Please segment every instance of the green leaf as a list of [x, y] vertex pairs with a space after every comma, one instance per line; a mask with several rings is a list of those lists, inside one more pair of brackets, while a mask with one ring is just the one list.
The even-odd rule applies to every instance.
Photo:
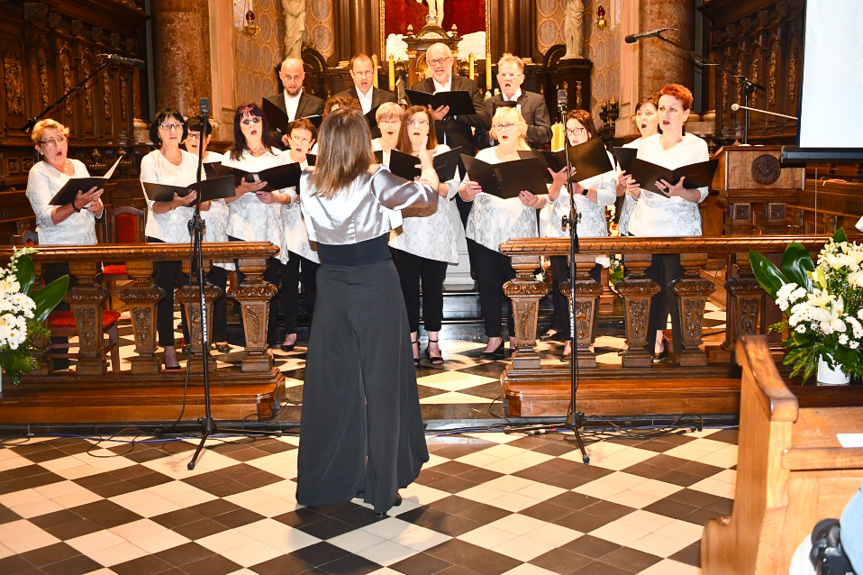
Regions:
[[28, 294], [35, 278], [35, 268], [31, 258], [27, 255], [18, 257], [17, 262], [16, 276], [20, 287], [21, 293]]
[[31, 371], [31, 365], [28, 354], [23, 353], [19, 353], [15, 351], [7, 350], [0, 353], [0, 363], [6, 371]]
[[781, 268], [784, 275], [789, 281], [810, 290], [812, 285], [812, 281], [806, 272], [812, 272], [815, 268], [815, 264], [806, 248], [802, 244], [795, 242], [791, 242], [787, 247], [781, 259]]
[[832, 237], [833, 241], [837, 243], [846, 242], [847, 240], [847, 236], [844, 228], [839, 228]]
[[759, 284], [765, 291], [769, 295], [774, 299], [779, 288], [788, 282], [788, 281], [777, 266], [762, 254], [753, 250], [749, 250], [749, 256], [750, 266]]
[[34, 313], [35, 319], [40, 323], [44, 322], [48, 316], [57, 306], [63, 299], [67, 291], [69, 282], [69, 276], [67, 275], [57, 279], [34, 294], [32, 297], [36, 305], [36, 309]]

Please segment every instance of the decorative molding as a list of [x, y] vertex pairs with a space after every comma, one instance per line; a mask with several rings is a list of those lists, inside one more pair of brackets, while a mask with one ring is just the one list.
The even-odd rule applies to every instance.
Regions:
[[19, 115], [24, 115], [24, 85], [22, 65], [20, 56], [11, 52], [6, 52], [4, 55], [4, 81], [6, 96], [8, 114]]

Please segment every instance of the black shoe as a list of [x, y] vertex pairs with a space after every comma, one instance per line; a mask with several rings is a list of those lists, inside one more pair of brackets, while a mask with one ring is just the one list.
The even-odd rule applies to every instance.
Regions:
[[[419, 353], [419, 349], [418, 340], [411, 339], [412, 349], [412, 354], [413, 352], [413, 346], [417, 345], [417, 354]], [[413, 357], [414, 366], [419, 368], [420, 364], [420, 360], [418, 356], [417, 357]]]
[[669, 355], [667, 349], [665, 349], [659, 353], [654, 355], [653, 360], [652, 358], [653, 363], [670, 363]]
[[[393, 503], [393, 507], [397, 507], [400, 506], [403, 500], [400, 494], [397, 493], [395, 502]], [[386, 512], [375, 512], [374, 515], [378, 518], [382, 518], [387, 516]]]
[[[442, 366], [444, 363], [444, 359], [440, 356], [433, 356], [427, 347], [426, 354], [428, 359], [432, 366]], [[438, 340], [433, 340], [429, 339], [429, 343], [438, 343]]]
[[505, 355], [504, 342], [502, 340], [499, 346], [495, 350], [489, 351], [483, 351], [480, 356], [484, 359], [491, 359], [496, 360], [503, 359]]

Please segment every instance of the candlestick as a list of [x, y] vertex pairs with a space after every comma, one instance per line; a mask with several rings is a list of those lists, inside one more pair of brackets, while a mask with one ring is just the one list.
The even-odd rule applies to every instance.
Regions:
[[372, 57], [373, 67], [373, 84], [374, 88], [379, 88], [378, 68], [378, 64], [377, 55], [373, 53]]
[[472, 52], [469, 57], [469, 77], [471, 80], [475, 80], [475, 56]]
[[492, 85], [492, 78], [491, 74], [492, 68], [491, 56], [488, 52], [486, 55], [486, 89], [491, 91]]
[[391, 92], [395, 90], [395, 77], [394, 56], [389, 54], [388, 61], [389, 87], [389, 89]]

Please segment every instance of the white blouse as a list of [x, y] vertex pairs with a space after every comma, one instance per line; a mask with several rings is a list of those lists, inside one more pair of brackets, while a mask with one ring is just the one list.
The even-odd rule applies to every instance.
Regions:
[[[281, 206], [283, 237], [282, 253], [289, 257], [289, 251], [316, 263], [320, 261], [317, 252], [317, 247], [310, 242], [299, 203], [296, 187], [291, 187], [284, 190], [290, 197], [290, 203]], [[286, 150], [279, 155], [278, 160], [280, 165], [295, 163], [290, 154], [290, 150]], [[306, 161], [300, 165], [304, 170], [308, 167]]]
[[[536, 210], [523, 204], [518, 198], [501, 199], [495, 195], [481, 192], [474, 197], [466, 229], [466, 237], [473, 240], [487, 248], [499, 252], [499, 244], [514, 238], [537, 237], [538, 233]], [[482, 161], [492, 164], [501, 163], [495, 152], [496, 147], [482, 149], [477, 153], [476, 158]]]
[[[452, 180], [445, 182], [448, 189], [446, 199], [438, 194], [436, 205], [422, 209], [408, 208], [402, 212], [403, 218], [402, 226], [391, 232], [389, 238], [389, 245], [393, 248], [428, 259], [454, 264], [458, 264], [457, 237], [450, 211], [450, 201], [458, 191], [460, 179], [457, 171]], [[449, 151], [450, 147], [439, 143], [432, 154], [435, 155]], [[385, 154], [385, 160], [388, 166], [389, 154]]]
[[[585, 188], [594, 187], [597, 191], [597, 202], [593, 202], [585, 196], [580, 194], [576, 196], [575, 201], [578, 220], [577, 229], [578, 236], [584, 238], [607, 237], [608, 229], [606, 214], [606, 206], [614, 204], [616, 199], [616, 172], [613, 170], [578, 182]], [[540, 215], [541, 236], [546, 237], [569, 237], [569, 231], [562, 228], [562, 217], [570, 215], [570, 194], [564, 184], [557, 199], [553, 201], [549, 198]], [[608, 154], [613, 166], [614, 160], [612, 155]]]
[[[94, 214], [84, 209], [73, 213], [62, 222], [55, 225], [50, 215], [56, 207], [49, 203], [56, 194], [71, 178], [63, 172], [59, 171], [43, 160], [35, 164], [29, 172], [26, 195], [36, 216], [37, 225], [36, 229], [40, 245], [91, 245], [97, 243]], [[74, 169], [74, 177], [88, 177], [89, 173], [85, 165], [78, 160], [70, 159]]]
[[[628, 225], [628, 230], [633, 236], [648, 237], [669, 237], [702, 236], [701, 218], [698, 206], [708, 195], [708, 187], [697, 188], [700, 194], [698, 203], [688, 201], [680, 197], [668, 197], [642, 189], [641, 193]], [[710, 159], [706, 142], [700, 138], [691, 134], [684, 135], [683, 140], [668, 150], [662, 148], [660, 133], [641, 140], [638, 150], [637, 157], [661, 166], [672, 169]]]
[[[624, 197], [620, 215], [618, 222], [618, 227], [619, 235], [624, 236], [629, 235], [628, 227], [631, 216], [636, 206], [637, 201], [630, 193], [624, 193]], [[623, 145], [624, 148], [638, 148], [642, 139], [640, 138]], [[618, 174], [622, 172], [622, 168], [618, 167]]]
[[[159, 150], [154, 150], [145, 156], [141, 161], [140, 176], [142, 187], [144, 182], [185, 187], [197, 181], [197, 157], [185, 150], [181, 150], [181, 163], [177, 166], [167, 160]], [[192, 217], [194, 209], [188, 206], [181, 206], [161, 214], [154, 214], [153, 209], [154, 201], [147, 199], [148, 211], [145, 232], [147, 236], [155, 238], [167, 243], [187, 243], [191, 240], [188, 228], [188, 222]]]
[[[275, 245], [281, 247], [283, 242], [281, 204], [265, 204], [260, 201], [255, 193], [247, 193], [228, 205], [230, 214], [227, 229], [227, 235], [246, 241], [269, 241]], [[246, 149], [239, 160], [233, 160], [227, 153], [221, 165], [242, 169], [251, 173], [256, 173], [278, 165], [278, 150], [270, 149], [258, 158], [254, 156]], [[277, 256], [284, 264], [287, 260], [287, 254], [281, 254]]]

